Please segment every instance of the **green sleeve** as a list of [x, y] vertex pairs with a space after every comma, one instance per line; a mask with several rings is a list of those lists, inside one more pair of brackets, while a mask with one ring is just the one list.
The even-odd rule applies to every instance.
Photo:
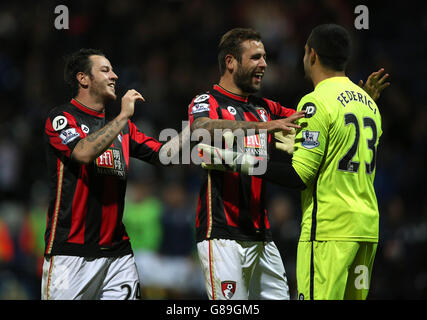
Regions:
[[306, 110], [306, 116], [298, 121], [298, 124], [303, 127], [297, 131], [295, 141], [295, 149], [292, 162], [294, 168], [304, 183], [307, 185], [316, 175], [322, 162], [325, 151], [327, 147], [329, 126], [330, 120], [329, 114], [326, 109], [312, 93], [310, 93], [302, 98], [297, 107], [297, 111]]

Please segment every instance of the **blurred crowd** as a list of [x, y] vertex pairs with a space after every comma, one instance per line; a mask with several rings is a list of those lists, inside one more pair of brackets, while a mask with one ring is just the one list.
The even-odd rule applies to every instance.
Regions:
[[[252, 27], [261, 33], [267, 53], [268, 67], [260, 94], [293, 109], [302, 96], [313, 89], [304, 78], [302, 60], [305, 41], [314, 25], [327, 22], [338, 23], [350, 29], [354, 42], [354, 53], [347, 74], [355, 83], [382, 67], [390, 74], [391, 86], [384, 91], [378, 103], [383, 117], [383, 131], [377, 159], [376, 188], [380, 209], [380, 240], [374, 265], [369, 299], [427, 299], [427, 224], [426, 172], [427, 110], [426, 83], [423, 78], [427, 71], [426, 57], [427, 7], [423, 2], [376, 2], [369, 5], [369, 30], [355, 30], [354, 25], [356, 2], [339, 0], [243, 1], [166, 0], [154, 1], [52, 1], [2, 1], [0, 5], [0, 299], [39, 299], [48, 191], [43, 134], [45, 118], [51, 108], [70, 100], [70, 93], [63, 80], [64, 55], [83, 47], [99, 48], [107, 55], [119, 77], [117, 91], [120, 98], [128, 88], [136, 88], [147, 100], [138, 105], [133, 120], [148, 134], [157, 138], [163, 128], [182, 129], [182, 121], [187, 120], [187, 106], [195, 95], [209, 90], [219, 79], [216, 50], [221, 35], [233, 27]], [[194, 220], [202, 169], [193, 165], [170, 168], [160, 168], [132, 160], [124, 218], [141, 276], [143, 297], [147, 299], [206, 299], [205, 290], [194, 241]], [[296, 250], [301, 218], [298, 194], [270, 184], [267, 198], [275, 242], [281, 252], [287, 272], [292, 299], [296, 299]], [[69, 9], [69, 30], [56, 30], [54, 9], [60, 3]], [[120, 99], [108, 106], [107, 116], [113, 116], [120, 108]]]

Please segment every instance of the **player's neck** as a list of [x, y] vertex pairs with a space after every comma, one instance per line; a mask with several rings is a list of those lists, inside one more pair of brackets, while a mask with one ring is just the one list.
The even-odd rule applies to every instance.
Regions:
[[87, 108], [98, 112], [104, 112], [105, 108], [105, 106], [104, 102], [100, 100], [100, 99], [89, 94], [85, 92], [79, 92], [75, 98], [74, 99]]
[[318, 85], [317, 84], [326, 79], [334, 77], [344, 77], [346, 76], [344, 71], [336, 71], [330, 70], [323, 68], [318, 68], [314, 70], [313, 70], [311, 79], [312, 79], [313, 84], [314, 88]]
[[249, 94], [244, 92], [237, 86], [232, 78], [232, 75], [226, 73], [220, 78], [219, 85], [220, 86], [224, 89], [230, 92], [239, 96], [243, 96], [245, 97], [249, 96]]

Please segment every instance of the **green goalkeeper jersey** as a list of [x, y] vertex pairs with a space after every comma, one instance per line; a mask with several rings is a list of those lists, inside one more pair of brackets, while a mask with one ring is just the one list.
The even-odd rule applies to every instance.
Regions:
[[302, 208], [303, 212], [300, 241], [316, 241], [334, 240], [378, 242], [379, 212], [374, 188], [375, 166], [378, 142], [382, 133], [380, 113], [376, 104], [365, 91], [345, 77], [332, 77], [318, 83], [314, 91], [302, 98], [297, 109], [306, 111], [306, 116], [298, 121], [303, 127], [297, 133], [295, 141], [295, 150], [293, 156], [293, 166], [307, 187], [301, 194]]

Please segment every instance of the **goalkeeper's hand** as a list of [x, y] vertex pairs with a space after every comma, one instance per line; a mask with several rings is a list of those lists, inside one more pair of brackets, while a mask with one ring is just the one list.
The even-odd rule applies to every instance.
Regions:
[[383, 76], [384, 68], [380, 68], [379, 70], [370, 74], [365, 83], [361, 80], [359, 81], [358, 85], [367, 92], [374, 101], [377, 101], [380, 96], [381, 92], [390, 85], [390, 82], [385, 82], [386, 80], [389, 76], [388, 72], [384, 75]]
[[296, 131], [293, 127], [290, 132], [286, 134], [285, 135], [283, 131], [281, 131], [274, 133], [274, 136], [275, 148], [283, 151], [291, 155], [293, 154]]
[[238, 172], [248, 175], [252, 175], [254, 169], [257, 165], [260, 160], [250, 154], [237, 152], [227, 149], [222, 149], [205, 144], [198, 144], [199, 155], [202, 160], [202, 168], [209, 170], [229, 171]]
[[202, 168], [209, 170], [229, 171], [238, 172], [248, 175], [252, 175], [254, 167], [259, 163], [260, 159], [256, 158], [256, 157], [246, 153], [237, 152], [232, 150], [234, 143], [234, 134], [230, 131], [226, 131], [223, 135], [225, 143], [225, 149], [214, 147], [206, 144], [200, 143], [198, 145], [199, 156], [202, 160]]

